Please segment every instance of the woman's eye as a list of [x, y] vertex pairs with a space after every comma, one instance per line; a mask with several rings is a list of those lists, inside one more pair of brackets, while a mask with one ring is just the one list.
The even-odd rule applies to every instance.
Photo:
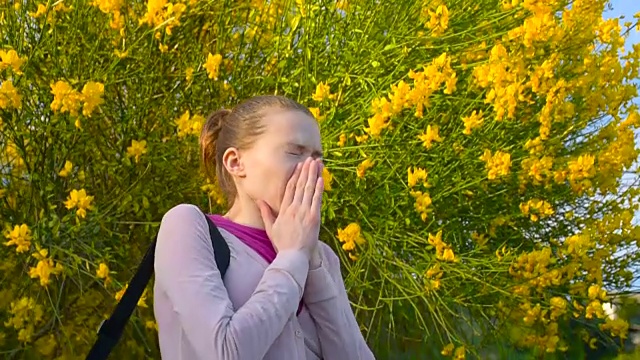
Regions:
[[288, 152], [288, 154], [296, 156], [301, 156], [302, 154], [298, 152], [299, 153], [295, 152]]

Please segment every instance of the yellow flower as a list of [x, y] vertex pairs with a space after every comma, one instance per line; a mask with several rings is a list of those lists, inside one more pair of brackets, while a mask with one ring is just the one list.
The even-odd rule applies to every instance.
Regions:
[[330, 93], [330, 85], [329, 85], [324, 82], [321, 82], [317, 84], [315, 92], [312, 96], [312, 100], [320, 102], [328, 99], [331, 100], [335, 98], [335, 95]]
[[[449, 14], [448, 9], [444, 4], [437, 6], [436, 11], [428, 10], [426, 12], [429, 18], [426, 24], [427, 28], [431, 29], [434, 36], [438, 36], [442, 34], [448, 27], [449, 19]], [[424, 9], [423, 12], [424, 15]]]
[[52, 94], [55, 96], [50, 106], [54, 112], [69, 112], [73, 116], [77, 116], [83, 96], [71, 87], [71, 85], [64, 81], [60, 80], [50, 85]]
[[222, 191], [218, 185], [217, 183], [211, 184], [213, 183], [207, 183], [201, 187], [202, 190], [208, 193], [208, 195], [216, 204], [221, 206], [225, 204], [225, 197]]
[[589, 299], [593, 300], [598, 299], [602, 300], [606, 300], [606, 290], [602, 289], [599, 285], [591, 285], [588, 289], [588, 295]]
[[16, 245], [16, 252], [20, 253], [28, 251], [31, 245], [32, 236], [31, 235], [31, 231], [26, 224], [20, 224], [22, 225], [17, 225], [11, 230], [5, 232], [5, 238], [10, 240], [3, 244], [6, 246]]
[[444, 140], [439, 136], [439, 130], [437, 126], [434, 126], [428, 125], [426, 131], [422, 134], [417, 137], [423, 142], [423, 146], [427, 149], [430, 149], [432, 146], [432, 141], [441, 142]]
[[14, 49], [8, 51], [0, 50], [0, 71], [10, 67], [17, 74], [22, 74], [20, 69], [23, 64], [26, 60], [26, 57], [20, 57]]
[[465, 128], [463, 132], [466, 136], [471, 134], [471, 130], [477, 128], [481, 126], [483, 122], [483, 112], [481, 111], [477, 112], [474, 110], [470, 116], [463, 117], [462, 119], [464, 123]]
[[358, 177], [360, 178], [364, 178], [365, 173], [368, 169], [372, 168], [374, 164], [372, 160], [369, 158], [365, 158], [357, 167], [356, 172]]
[[411, 191], [410, 194], [415, 200], [414, 207], [416, 211], [420, 214], [422, 221], [426, 221], [428, 215], [431, 211], [430, 207], [432, 203], [432, 200], [428, 192], [416, 191]]
[[445, 356], [451, 356], [455, 347], [453, 343], [450, 343], [444, 347], [441, 352], [442, 355]]
[[[145, 289], [142, 295], [136, 305], [144, 308], [148, 307], [146, 303], [147, 295], [147, 289]], [[118, 301], [122, 300], [121, 299], [128, 287], [128, 284], [125, 284], [124, 288], [123, 288], [115, 294], [115, 299]]]
[[505, 176], [509, 174], [511, 165], [511, 157], [509, 153], [498, 151], [492, 155], [490, 150], [486, 149], [484, 154], [479, 158], [486, 163], [486, 168], [488, 171], [488, 179], [491, 180], [495, 179], [500, 176]]
[[102, 98], [104, 91], [104, 84], [90, 81], [84, 85], [82, 92], [84, 104], [83, 105], [83, 116], [90, 117], [95, 108], [105, 102]]
[[10, 316], [5, 323], [5, 326], [14, 328], [18, 332], [18, 341], [25, 343], [29, 342], [35, 332], [35, 326], [38, 326], [42, 322], [44, 315], [44, 311], [41, 305], [37, 304], [33, 298], [29, 297], [23, 297], [18, 300], [11, 302], [9, 311], [8, 312]]
[[209, 79], [218, 80], [219, 71], [220, 65], [222, 62], [222, 55], [220, 54], [213, 55], [209, 52], [207, 60], [204, 66], [207, 71]]
[[324, 190], [327, 191], [331, 191], [332, 189], [331, 184], [333, 180], [333, 176], [326, 166], [324, 168], [323, 166], [322, 176], [324, 183]]
[[199, 135], [203, 126], [205, 122], [205, 117], [196, 114], [191, 117], [189, 112], [187, 109], [181, 116], [174, 121], [177, 127], [178, 135], [179, 139], [188, 135]]
[[147, 329], [154, 330], [158, 331], [158, 326], [156, 322], [151, 320], [149, 320], [145, 322], [145, 326]]
[[455, 349], [453, 360], [464, 360], [466, 357], [466, 350], [464, 346], [461, 346]]
[[98, 268], [96, 271], [96, 276], [100, 279], [105, 279], [109, 278], [110, 270], [106, 263], [100, 263]]
[[31, 267], [29, 271], [29, 276], [32, 278], [40, 278], [40, 286], [47, 287], [50, 283], [50, 279], [51, 275], [59, 275], [63, 270], [63, 266], [59, 263], [54, 263], [54, 261], [48, 257], [48, 251], [45, 249], [41, 249], [36, 244], [37, 252], [32, 255], [35, 258], [39, 260], [36, 267]]
[[408, 186], [411, 188], [415, 186], [418, 182], [422, 182], [424, 186], [428, 187], [428, 185], [426, 181], [428, 175], [426, 170], [421, 168], [415, 168], [414, 166], [413, 170], [410, 168], [407, 169], [408, 175]]
[[146, 140], [142, 140], [138, 141], [136, 140], [132, 140], [132, 144], [127, 149], [127, 157], [134, 157], [136, 163], [138, 163], [142, 155], [147, 153], [146, 142]]
[[602, 331], [610, 330], [611, 336], [615, 337], [619, 337], [623, 340], [627, 338], [628, 334], [629, 327], [629, 323], [623, 319], [617, 318], [613, 319], [609, 317], [607, 317], [604, 324], [600, 324], [599, 326]]
[[338, 143], [336, 144], [340, 147], [344, 147], [346, 143], [347, 139], [347, 136], [343, 133], [344, 134], [340, 134]]
[[594, 165], [595, 161], [595, 157], [586, 153], [585, 155], [581, 155], [575, 160], [569, 161], [568, 165], [569, 175], [569, 181], [575, 181], [587, 178], [592, 178], [595, 174], [595, 169]]
[[58, 173], [60, 177], [65, 177], [69, 176], [73, 168], [73, 165], [71, 161], [67, 160], [66, 162], [65, 160], [65, 164], [62, 170]]
[[320, 109], [316, 107], [310, 107], [309, 110], [312, 114], [316, 120], [320, 122], [320, 121], [324, 120], [325, 117], [320, 115]]
[[22, 99], [17, 90], [13, 85], [12, 80], [4, 80], [0, 86], [0, 109], [9, 109], [13, 108], [20, 109], [21, 107], [21, 101]]
[[88, 196], [85, 189], [77, 190], [73, 189], [70, 193], [65, 203], [65, 207], [70, 210], [77, 207], [76, 215], [85, 219], [87, 210], [92, 210], [94, 206], [90, 205], [93, 200], [94, 196]]
[[190, 83], [193, 78], [193, 74], [194, 70], [193, 67], [190, 67], [186, 69], [185, 73], [186, 81]]
[[338, 229], [338, 234], [337, 236], [339, 241], [343, 243], [354, 243], [362, 246], [365, 242], [365, 240], [361, 233], [361, 227], [356, 223], [351, 223], [343, 229]]
[[349, 5], [347, 0], [337, 0], [336, 5], [335, 5], [337, 10], [338, 9], [345, 11], [347, 10], [348, 6]]
[[123, 51], [116, 49], [114, 51], [114, 55], [116, 55], [119, 59], [123, 59], [127, 57], [128, 55], [128, 50]]

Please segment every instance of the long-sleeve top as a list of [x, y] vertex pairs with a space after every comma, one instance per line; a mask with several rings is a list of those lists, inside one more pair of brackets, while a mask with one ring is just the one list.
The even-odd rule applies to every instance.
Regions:
[[[271, 265], [239, 239], [223, 229], [218, 228], [230, 247], [231, 262], [223, 280], [216, 265], [206, 220], [198, 208], [192, 205], [181, 204], [168, 211], [162, 219], [157, 241], [155, 257], [154, 313], [158, 324], [161, 355], [164, 360], [320, 360], [366, 360], [375, 359], [362, 336], [349, 302], [340, 270], [340, 260], [330, 247], [321, 242], [323, 262], [317, 269], [309, 269], [309, 260], [302, 252], [291, 250], [280, 251]], [[301, 313], [295, 315], [302, 296], [305, 305]]]

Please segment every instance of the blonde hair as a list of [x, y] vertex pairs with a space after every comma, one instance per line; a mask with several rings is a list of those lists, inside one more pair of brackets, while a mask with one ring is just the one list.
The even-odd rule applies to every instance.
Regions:
[[264, 131], [263, 119], [269, 110], [275, 109], [300, 111], [313, 118], [312, 114], [306, 107], [291, 99], [282, 96], [270, 95], [264, 95], [250, 98], [240, 103], [232, 109], [221, 109], [214, 112], [208, 117], [200, 136], [201, 161], [207, 178], [212, 182], [217, 181], [227, 200], [228, 204], [232, 205], [237, 194], [237, 190], [231, 176], [222, 163], [223, 155], [228, 148], [233, 147], [241, 150], [249, 148], [258, 136], [262, 135]]

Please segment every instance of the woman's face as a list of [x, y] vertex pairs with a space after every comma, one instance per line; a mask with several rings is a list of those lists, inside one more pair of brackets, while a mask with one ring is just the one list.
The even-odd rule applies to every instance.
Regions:
[[279, 212], [286, 185], [293, 173], [297, 164], [302, 162], [309, 157], [322, 159], [322, 147], [318, 123], [314, 118], [300, 111], [273, 109], [262, 119], [265, 130], [256, 140], [249, 149], [242, 150], [238, 154], [243, 176], [236, 177], [236, 187], [240, 196], [249, 198], [255, 201], [259, 199], [267, 202], [275, 212]]

